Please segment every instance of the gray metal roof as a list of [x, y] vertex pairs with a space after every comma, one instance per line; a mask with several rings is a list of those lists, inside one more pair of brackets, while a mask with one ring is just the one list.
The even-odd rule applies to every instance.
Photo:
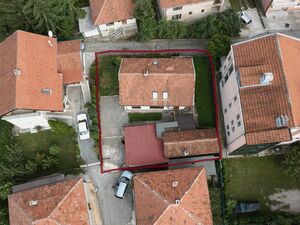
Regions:
[[162, 133], [166, 131], [167, 130], [171, 130], [169, 129], [173, 130], [178, 128], [178, 123], [175, 121], [171, 122], [160, 122], [156, 123], [156, 134], [158, 138], [161, 138], [162, 137]]

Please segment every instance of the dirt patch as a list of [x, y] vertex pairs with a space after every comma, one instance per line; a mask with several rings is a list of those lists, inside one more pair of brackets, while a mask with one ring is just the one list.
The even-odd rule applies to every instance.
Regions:
[[268, 197], [272, 202], [272, 203], [270, 206], [271, 210], [274, 211], [281, 211], [288, 212], [296, 214], [296, 213], [300, 213], [300, 190], [295, 189], [291, 190], [286, 190], [280, 189], [278, 192], [273, 194]]

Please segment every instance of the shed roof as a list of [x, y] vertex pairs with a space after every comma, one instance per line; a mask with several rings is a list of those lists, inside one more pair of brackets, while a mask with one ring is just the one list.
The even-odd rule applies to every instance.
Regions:
[[147, 124], [145, 125], [141, 125], [124, 127], [125, 151], [125, 162], [127, 166], [151, 165], [155, 164], [166, 163], [168, 160], [164, 157], [163, 150], [163, 145], [162, 140], [156, 137], [156, 133], [155, 124]]

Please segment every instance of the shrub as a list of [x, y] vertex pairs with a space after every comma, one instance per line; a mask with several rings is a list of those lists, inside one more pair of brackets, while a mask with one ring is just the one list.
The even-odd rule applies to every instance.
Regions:
[[180, 21], [172, 21], [160, 20], [158, 23], [158, 33], [157, 31], [158, 38], [165, 39], [176, 39], [185, 38], [187, 34], [187, 28], [186, 24]]
[[285, 168], [284, 172], [287, 173], [285, 174], [294, 178], [300, 178], [300, 153], [299, 144], [297, 144], [297, 145], [287, 152], [282, 163], [283, 164], [283, 168]]
[[162, 113], [130, 113], [128, 114], [129, 120], [130, 123], [135, 122], [152, 121], [157, 121], [162, 119]]
[[208, 45], [208, 49], [214, 58], [219, 58], [222, 56], [223, 56], [227, 55], [230, 50], [230, 39], [229, 37], [225, 35], [215, 34], [215, 36], [214, 34], [210, 40], [209, 38]]

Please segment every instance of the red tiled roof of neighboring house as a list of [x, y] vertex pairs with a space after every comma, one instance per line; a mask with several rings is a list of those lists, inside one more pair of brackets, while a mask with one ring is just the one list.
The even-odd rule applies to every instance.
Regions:
[[[42, 225], [48, 225], [52, 224], [59, 225], [88, 225], [88, 211], [84, 187], [82, 179], [72, 179], [56, 183], [43, 186], [29, 190], [16, 193], [9, 195], [8, 199], [9, 205], [9, 217], [11, 225], [29, 225], [33, 224]], [[37, 201], [35, 205], [30, 205], [29, 201]]]
[[74, 40], [70, 41], [66, 41], [58, 42], [58, 71], [63, 74], [63, 80], [64, 84], [79, 83], [83, 78], [83, 69], [81, 61], [80, 47], [81, 41], [79, 40]]
[[282, 58], [283, 68], [287, 84], [287, 86], [290, 98], [290, 102], [295, 126], [300, 126], [300, 100], [299, 102], [300, 96], [300, 72], [299, 68], [300, 56], [300, 39], [296, 39], [285, 35], [278, 34], [277, 37], [279, 42], [280, 50]]
[[[191, 57], [185, 58], [123, 58], [121, 64], [119, 74], [119, 82], [120, 104], [126, 106], [194, 106], [195, 75], [193, 61]], [[152, 99], [152, 94], [155, 90], [158, 94], [158, 99]], [[168, 99], [163, 99], [163, 92], [168, 91]], [[144, 71], [148, 71], [148, 75], [144, 76]]]
[[156, 137], [155, 124], [149, 124], [145, 125], [141, 125], [124, 127], [125, 152], [125, 162], [126, 166], [152, 165], [155, 164], [166, 163], [168, 160], [164, 157], [163, 150], [163, 145], [162, 140]]
[[[0, 116], [17, 109], [43, 110], [50, 111], [63, 111], [63, 77], [57, 73], [57, 44], [56, 39], [36, 34], [21, 31], [17, 31], [0, 44], [0, 53], [2, 56], [0, 63], [1, 67], [0, 76], [0, 94], [1, 98], [0, 105]], [[42, 93], [42, 89], [51, 89], [51, 94], [46, 94]], [[15, 69], [19, 70], [21, 74], [16, 76], [14, 74]]]
[[218, 141], [216, 134], [216, 129], [199, 129], [193, 130], [177, 131], [163, 132], [164, 153], [166, 158], [183, 157], [188, 157], [197, 155], [210, 154], [214, 154], [219, 152], [219, 148]]
[[[290, 102], [289, 92], [286, 81], [286, 77], [284, 73], [284, 67], [282, 64], [281, 54], [282, 50], [279, 46], [278, 37], [277, 35], [270, 35], [263, 37], [233, 45], [233, 50], [236, 69], [239, 69], [241, 87], [240, 90], [240, 95], [246, 138], [249, 143], [260, 144], [287, 141], [292, 139], [286, 129], [277, 129], [275, 118], [281, 115], [287, 115], [289, 119], [288, 123], [288, 127], [292, 127], [295, 125]], [[274, 78], [270, 85], [260, 86], [259, 83], [259, 79], [262, 74], [268, 72], [273, 72]]]
[[273, 0], [260, 0], [259, 2], [258, 0], [258, 5], [262, 10], [265, 15], [266, 12], [269, 8]]
[[[212, 215], [205, 170], [202, 166], [201, 168], [192, 168], [172, 170], [160, 171], [136, 174], [134, 178], [134, 202], [136, 217], [136, 221], [137, 225], [154, 225], [193, 224], [212, 225]], [[176, 204], [176, 200], [180, 201]]]
[[90, 4], [92, 15], [92, 19], [95, 25], [107, 24], [108, 23], [120, 21], [133, 18], [134, 4], [134, 0], [90, 0]]
[[172, 7], [182, 6], [186, 5], [195, 4], [203, 2], [207, 2], [211, 0], [159, 0], [158, 2], [159, 6], [163, 9], [166, 9]]

